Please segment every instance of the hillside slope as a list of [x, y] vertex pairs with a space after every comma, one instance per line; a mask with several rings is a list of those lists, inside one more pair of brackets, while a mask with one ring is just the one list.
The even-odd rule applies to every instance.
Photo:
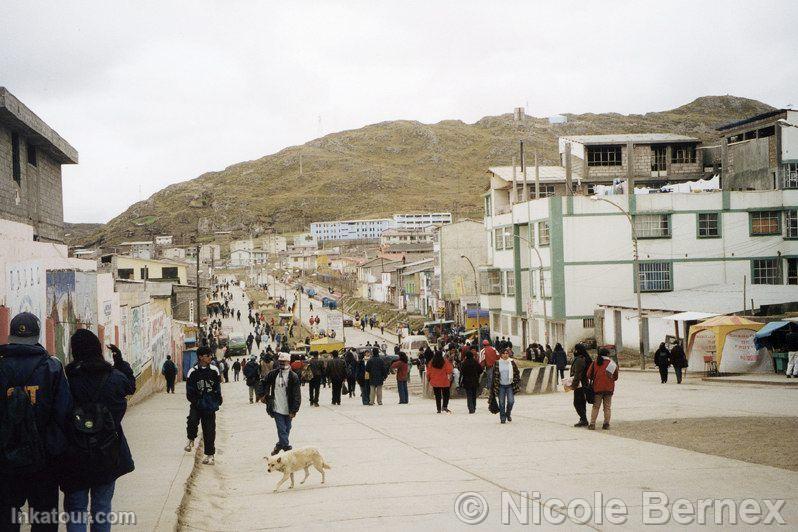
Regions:
[[[471, 125], [452, 119], [429, 125], [413, 121], [391, 121], [336, 133], [251, 161], [235, 164], [220, 172], [209, 172], [192, 180], [168, 186], [144, 201], [136, 203], [85, 240], [88, 245], [106, 244], [154, 233], [175, 235], [177, 244], [192, 241], [199, 230], [199, 241], [211, 239], [213, 230], [258, 234], [271, 228], [281, 231], [302, 231], [312, 221], [383, 216], [397, 212], [439, 210], [451, 211], [457, 216], [481, 217], [481, 195], [486, 185], [486, 169], [492, 165], [509, 165], [516, 151], [519, 135], [526, 139], [529, 157], [537, 149], [542, 164], [558, 164], [557, 137], [562, 135], [611, 133], [676, 132], [711, 141], [715, 139], [715, 126], [772, 109], [759, 101], [731, 96], [707, 96], [675, 109], [642, 115], [600, 114], [567, 114], [568, 124], [550, 125], [545, 118], [527, 117], [519, 132], [510, 114], [486, 117]], [[300, 151], [302, 155], [302, 173], [300, 177]]]

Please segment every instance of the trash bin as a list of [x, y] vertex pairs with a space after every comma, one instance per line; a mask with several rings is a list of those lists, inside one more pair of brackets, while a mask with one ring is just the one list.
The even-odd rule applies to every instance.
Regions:
[[775, 373], [784, 373], [786, 370], [788, 359], [788, 353], [784, 352], [773, 352], [772, 354], [774, 369]]

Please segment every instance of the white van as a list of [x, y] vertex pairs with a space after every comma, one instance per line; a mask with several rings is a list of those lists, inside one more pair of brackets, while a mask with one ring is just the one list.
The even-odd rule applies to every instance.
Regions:
[[422, 335], [411, 335], [403, 339], [400, 348], [410, 358], [417, 358], [421, 352], [423, 352], [429, 345], [427, 338]]

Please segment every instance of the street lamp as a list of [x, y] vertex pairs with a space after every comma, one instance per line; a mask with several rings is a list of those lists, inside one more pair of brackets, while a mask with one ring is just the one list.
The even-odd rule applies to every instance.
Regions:
[[478, 278], [476, 269], [471, 260], [465, 255], [461, 255], [461, 258], [466, 260], [469, 264], [474, 274], [474, 279], [475, 291], [477, 299], [477, 324], [478, 338], [477, 343], [481, 342], [482, 338], [481, 323], [481, 302], [479, 286], [478, 282]]
[[527, 243], [530, 249], [530, 263], [529, 267], [530, 287], [530, 299], [533, 286], [533, 275], [531, 266], [532, 260], [532, 252], [536, 253], [540, 266], [539, 287], [540, 293], [540, 299], [543, 307], [544, 327], [544, 334], [545, 342], [548, 346], [550, 342], [547, 312], [547, 307], [545, 299], [543, 271], [543, 263], [539, 251], [529, 239], [520, 235], [515, 235], [515, 237]]
[[593, 201], [602, 201], [613, 206], [625, 215], [630, 224], [633, 247], [633, 268], [635, 284], [635, 290], [637, 302], [639, 349], [641, 364], [641, 369], [645, 369], [645, 351], [643, 339], [643, 330], [642, 311], [639, 266], [638, 238], [634, 222], [631, 214], [625, 209], [614, 202], [602, 197], [593, 195], [588, 197]]

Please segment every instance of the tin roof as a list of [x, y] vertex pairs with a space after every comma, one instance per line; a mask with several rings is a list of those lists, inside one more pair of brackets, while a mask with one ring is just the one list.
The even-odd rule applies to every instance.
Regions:
[[578, 135], [561, 137], [562, 140], [567, 140], [585, 145], [622, 144], [631, 143], [649, 144], [679, 142], [699, 142], [699, 139], [682, 135], [667, 133], [644, 133], [640, 134], [616, 134], [594, 135]]

